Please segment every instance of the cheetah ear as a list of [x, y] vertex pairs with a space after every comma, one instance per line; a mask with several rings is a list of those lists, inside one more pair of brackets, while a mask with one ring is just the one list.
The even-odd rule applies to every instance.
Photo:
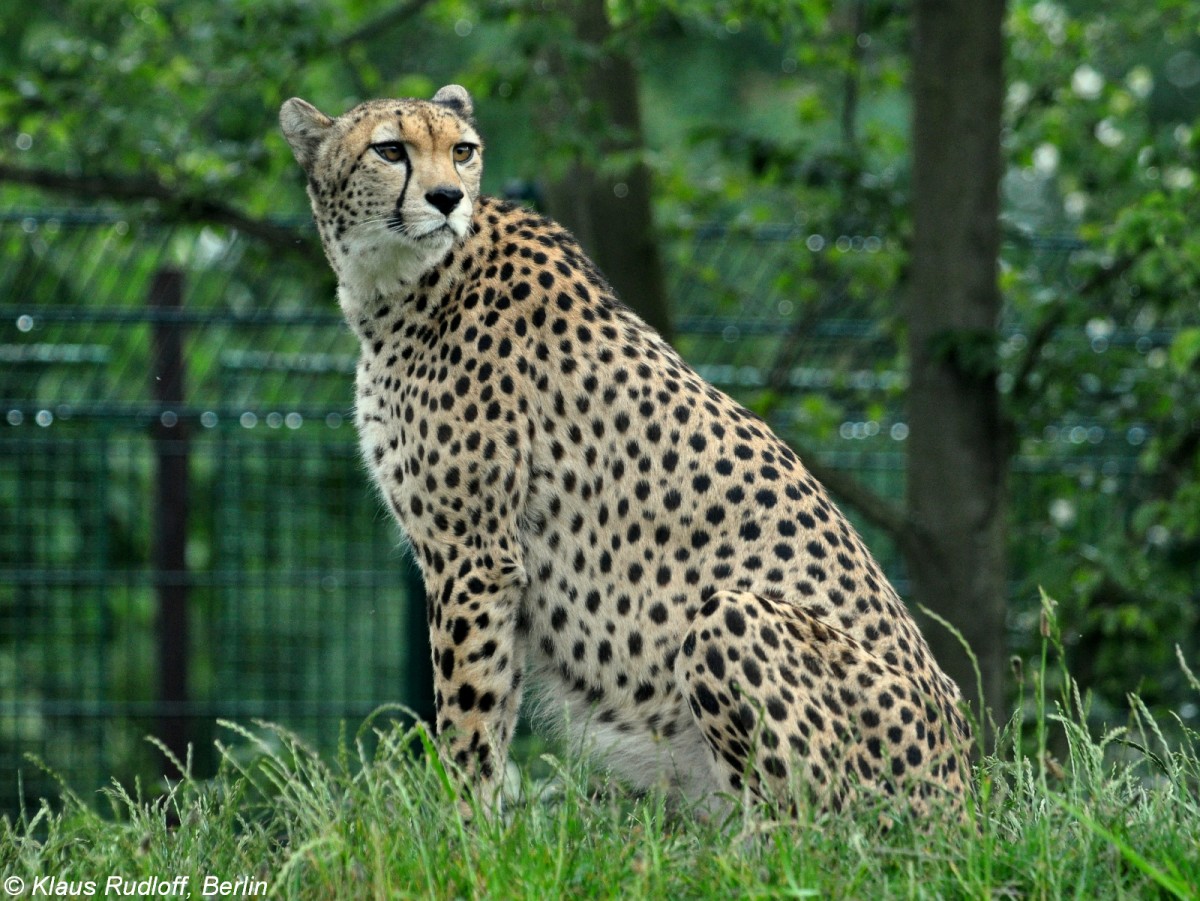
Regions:
[[282, 105], [280, 112], [280, 121], [283, 132], [297, 161], [306, 172], [310, 170], [319, 147], [333, 123], [332, 119], [319, 111], [311, 104], [299, 98], [291, 98]]
[[456, 84], [451, 84], [440, 88], [432, 98], [432, 102], [447, 106], [468, 121], [473, 121], [473, 103], [469, 93], [464, 87]]

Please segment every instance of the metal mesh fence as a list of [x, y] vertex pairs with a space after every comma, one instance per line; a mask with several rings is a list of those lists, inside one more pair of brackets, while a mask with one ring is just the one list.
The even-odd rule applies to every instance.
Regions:
[[[271, 718], [327, 747], [337, 738], [339, 720], [355, 728], [379, 704], [402, 701], [423, 714], [432, 703], [422, 597], [392, 524], [374, 495], [361, 467], [350, 417], [355, 346], [332, 301], [333, 285], [321, 264], [304, 270], [222, 230], [139, 224], [110, 215], [42, 214], [0, 219], [0, 537], [0, 810], [58, 791], [51, 771], [79, 790], [162, 771], [162, 757], [143, 737], [155, 733], [176, 750], [191, 742], [203, 773], [219, 718]], [[679, 348], [706, 377], [752, 404], [782, 430], [888, 497], [902, 496], [903, 376], [893, 368], [899, 255], [879, 237], [825, 239], [781, 229], [744, 233], [711, 229], [673, 236], [667, 245]], [[1112, 479], [1128, 471], [1129, 448], [1111, 435], [1093, 449]], [[895, 578], [904, 576], [885, 536], [863, 529]], [[1042, 504], [1045, 487], [1029, 476], [1018, 487], [1029, 503]], [[1018, 560], [1041, 544], [1033, 532], [1016, 538]], [[1070, 246], [1026, 265], [1066, 265]], [[1018, 463], [1018, 474], [1043, 470], [1042, 464]]]

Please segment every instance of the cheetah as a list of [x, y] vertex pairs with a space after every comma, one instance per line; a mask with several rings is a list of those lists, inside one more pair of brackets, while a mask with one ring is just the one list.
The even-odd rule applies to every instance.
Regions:
[[969, 739], [957, 687], [938, 667], [912, 618], [851, 525], [794, 453], [765, 423], [705, 381], [660, 336], [623, 305], [568, 231], [531, 211], [480, 193], [483, 147], [467, 90], [449, 84], [430, 99], [373, 99], [333, 119], [296, 97], [281, 106], [281, 127], [302, 170], [324, 251], [337, 277], [339, 306], [362, 347], [356, 374], [356, 417], [364, 460], [419, 563], [427, 595], [439, 747], [488, 814], [498, 807], [500, 776], [527, 685], [543, 723], [637, 788], [665, 787], [674, 801], [708, 811], [778, 805], [832, 813], [884, 796], [919, 818], [963, 807]]

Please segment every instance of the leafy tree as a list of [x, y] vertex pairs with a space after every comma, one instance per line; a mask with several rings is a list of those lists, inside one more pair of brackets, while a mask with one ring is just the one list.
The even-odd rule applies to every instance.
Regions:
[[[915, 596], [964, 628], [984, 655], [985, 695], [997, 707], [1005, 631], [1020, 652], [1036, 630], [1036, 585], [1061, 598], [1079, 671], [1113, 704], [1140, 679], [1153, 700], [1178, 698], [1170, 648], [1197, 649], [1200, 470], [1200, 315], [1196, 303], [1200, 250], [1186, 211], [1196, 208], [1200, 62], [1188, 3], [1010, 1], [1005, 19], [1007, 88], [997, 109], [999, 2], [968, 10], [939, 33], [932, 3], [908, 8], [883, 0], [804, 0], [795, 4], [638, 2], [599, 3], [491, 5], [460, 0], [340, 0], [329, 5], [283, 0], [154, 5], [124, 0], [58, 0], [0, 24], [0, 197], [12, 205], [53, 193], [76, 202], [114, 201], [168, 218], [230, 225], [326, 278], [310, 232], [287, 221], [306, 212], [297, 174], [273, 122], [280, 100], [297, 93], [333, 113], [368, 95], [425, 95], [452, 79], [473, 89], [489, 146], [488, 187], [494, 193], [515, 177], [570, 185], [570, 167], [586, 164], [597, 181], [574, 199], [605, 196], [633, 171], [653, 176], [659, 236], [684, 223], [716, 219], [736, 228], [783, 222], [829, 245], [780, 261], [774, 283], [795, 302], [785, 329], [732, 350], [770, 373], [751, 403], [786, 429], [823, 480], [868, 523], [890, 534], [907, 557]], [[913, 373], [908, 417], [898, 384], [869, 398], [837, 389], [799, 397], [787, 380], [811, 350], [810, 327], [847, 305], [869, 311], [878, 328], [848, 366]], [[852, 415], [906, 426], [914, 466], [906, 505], [821, 462], [823, 438]], [[604, 57], [637, 61], [620, 79], [570, 77]], [[928, 100], [961, 89], [948, 115], [977, 115], [978, 132], [949, 126]], [[644, 106], [608, 144], [599, 136], [615, 108], [630, 113], [631, 96]], [[1004, 531], [1013, 555], [1018, 604], [1004, 606]], [[999, 268], [1000, 296], [989, 285], [998, 219], [1009, 237]], [[946, 456], [969, 447], [971, 481], [954, 485]], [[853, 255], [834, 244], [874, 236], [887, 252]], [[717, 288], [737, 292], [697, 259], [674, 258]], [[1033, 490], [1003, 477], [1011, 457], [1017, 469], [1041, 472]], [[941, 434], [927, 426], [953, 409], [965, 414]], [[955, 84], [958, 74], [985, 69], [988, 85]], [[922, 301], [957, 298], [970, 317]], [[966, 522], [944, 516], [947, 489]], [[999, 217], [987, 185], [1001, 184]], [[1002, 156], [988, 156], [998, 126]], [[1107, 470], [1123, 454], [1135, 463]], [[960, 446], [931, 448], [940, 436]]]
[[[4, 57], [0, 112], [5, 123], [0, 181], [33, 186], [85, 201], [104, 199], [147, 205], [171, 218], [229, 224], [285, 253], [311, 254], [311, 241], [272, 221], [268, 214], [279, 212], [261, 185], [277, 183], [285, 169], [283, 155], [275, 151], [262, 112], [279, 98], [290, 73], [297, 72], [314, 52], [332, 53], [317, 36], [331, 32], [334, 12], [298, 2], [228, 2], [219, 16], [202, 4], [160, 5], [130, 2], [84, 2], [53, 3], [5, 20], [3, 37], [11, 52]], [[261, 35], [269, 28], [283, 39], [264, 43]]]
[[547, 209], [589, 249], [618, 294], [668, 339], [672, 330], [652, 210], [651, 173], [642, 156], [645, 150], [637, 73], [631, 54], [616, 43], [603, 0], [577, 0], [564, 4], [570, 27], [565, 40], [550, 44], [556, 88], [550, 115], [560, 118], [559, 129], [567, 124], [577, 136], [571, 143], [576, 152], [565, 171], [546, 181]]
[[1196, 117], [1200, 110], [1200, 65], [1191, 10], [1186, 4], [1117, 2], [1101, 9], [1081, 4], [1018, 3], [1009, 18], [1010, 51], [1005, 140], [1011, 167], [1005, 183], [1006, 211], [1016, 229], [1062, 229], [1081, 238], [1063, 272], [1033, 271], [1037, 258], [1016, 259], [1003, 278], [1012, 316], [1028, 324], [1023, 338], [1006, 340], [1004, 383], [1016, 450], [1029, 462], [1065, 456], [1067, 462], [1017, 528], [1040, 535], [1045, 550], [1016, 575], [1026, 587], [1040, 582], [1062, 601], [1073, 668], [1098, 694], [1103, 714], [1135, 687], [1150, 702], [1163, 703], [1186, 697], [1174, 647], [1193, 660], [1200, 648], [1198, 483], [1200, 479], [1200, 355], [1198, 351], [1200, 244], [1188, 221], [1198, 202]]

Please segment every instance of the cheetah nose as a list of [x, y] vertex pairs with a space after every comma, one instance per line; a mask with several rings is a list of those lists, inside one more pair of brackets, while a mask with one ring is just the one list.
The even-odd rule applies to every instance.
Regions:
[[443, 186], [434, 189], [426, 193], [425, 199], [441, 213], [448, 216], [456, 207], [464, 195], [462, 191], [456, 188]]

